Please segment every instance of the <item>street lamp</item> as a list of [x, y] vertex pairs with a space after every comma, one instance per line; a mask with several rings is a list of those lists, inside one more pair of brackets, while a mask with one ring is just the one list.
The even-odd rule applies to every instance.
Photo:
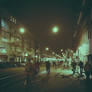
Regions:
[[59, 29], [58, 28], [57, 26], [56, 26], [52, 28], [52, 32], [55, 33], [57, 33]]
[[64, 49], [61, 49], [61, 53], [63, 50]]
[[24, 28], [20, 28], [19, 30], [21, 34], [24, 34], [25, 33], [25, 29]]
[[[23, 34], [25, 33], [25, 29], [24, 28], [20, 28], [19, 31], [21, 33], [22, 43], [23, 54], [24, 54], [24, 39]], [[23, 60], [24, 60], [24, 56], [23, 55]]]
[[47, 51], [50, 49], [47, 47], [44, 49]]

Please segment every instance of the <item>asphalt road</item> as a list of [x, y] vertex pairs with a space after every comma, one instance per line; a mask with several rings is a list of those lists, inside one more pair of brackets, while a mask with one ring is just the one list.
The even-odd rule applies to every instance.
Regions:
[[24, 68], [20, 67], [22, 68], [15, 68], [0, 70], [0, 92], [91, 92], [91, 87], [92, 83], [91, 81], [89, 82], [84, 81], [86, 80], [82, 80], [75, 78], [71, 77], [73, 76], [68, 76], [62, 75], [58, 73], [53, 72], [49, 75], [48, 76], [45, 72], [43, 73], [40, 72], [38, 76], [34, 79], [36, 80], [31, 81], [30, 76], [27, 76], [26, 71], [25, 73]]

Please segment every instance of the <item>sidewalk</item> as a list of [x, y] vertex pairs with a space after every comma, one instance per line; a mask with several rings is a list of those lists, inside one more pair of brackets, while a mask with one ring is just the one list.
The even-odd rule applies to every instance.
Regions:
[[61, 67], [60, 69], [60, 67], [56, 69], [55, 70], [52, 66], [51, 69], [51, 71], [49, 75], [47, 75], [45, 68], [44, 66], [42, 69], [41, 67], [41, 72], [38, 74], [41, 75], [37, 78], [36, 83], [36, 84], [40, 86], [39, 89], [38, 89], [36, 90], [35, 88], [34, 86], [34, 91], [35, 90], [34, 92], [38, 92], [37, 91], [38, 90], [39, 90], [39, 92], [90, 92], [88, 91], [89, 87], [87, 85], [86, 87], [85, 80], [79, 80], [78, 78], [74, 78], [72, 75], [72, 71], [71, 68], [65, 68]]
[[[72, 75], [73, 72], [72, 72], [71, 68], [66, 68], [60, 67], [56, 69], [52, 67], [51, 66], [50, 73], [53, 74], [57, 74], [68, 75]], [[46, 70], [45, 67], [41, 67], [40, 72], [41, 70], [40, 74], [46, 74]]]
[[[80, 76], [78, 72], [76, 71], [77, 72], [73, 75], [72, 76], [73, 72], [71, 67], [66, 67], [66, 68], [61, 66], [60, 67], [56, 69], [52, 67], [51, 66], [50, 72], [50, 76], [63, 77], [71, 78], [77, 80], [75, 79], [80, 80], [85, 80], [86, 78], [85, 73], [83, 73], [83, 76]], [[47, 75], [47, 73], [45, 67], [41, 67], [40, 72], [38, 75], [42, 76], [45, 75], [43, 76]]]

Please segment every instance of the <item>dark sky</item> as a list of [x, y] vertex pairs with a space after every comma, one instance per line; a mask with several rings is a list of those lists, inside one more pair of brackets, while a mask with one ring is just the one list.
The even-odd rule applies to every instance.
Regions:
[[[19, 20], [29, 27], [31, 30], [36, 36], [39, 41], [40, 41], [42, 47], [43, 46], [48, 46], [54, 49], [67, 48], [71, 48], [72, 46], [72, 35], [75, 29], [77, 21], [80, 11], [82, 0], [0, 0], [0, 7], [2, 7], [6, 9], [12, 14], [17, 17], [18, 21]], [[59, 27], [59, 33], [55, 35], [56, 34], [51, 33], [51, 30], [54, 25], [55, 27], [55, 25]]]

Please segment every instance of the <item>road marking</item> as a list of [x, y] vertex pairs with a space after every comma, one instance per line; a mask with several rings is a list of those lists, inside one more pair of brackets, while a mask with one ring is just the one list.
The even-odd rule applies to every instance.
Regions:
[[0, 78], [0, 81], [4, 79], [6, 79], [11, 77], [13, 76], [5, 76], [7, 77]]
[[13, 77], [20, 75], [20, 74], [15, 73], [15, 75], [9, 76], [4, 77], [0, 78], [0, 81], [6, 79]]

